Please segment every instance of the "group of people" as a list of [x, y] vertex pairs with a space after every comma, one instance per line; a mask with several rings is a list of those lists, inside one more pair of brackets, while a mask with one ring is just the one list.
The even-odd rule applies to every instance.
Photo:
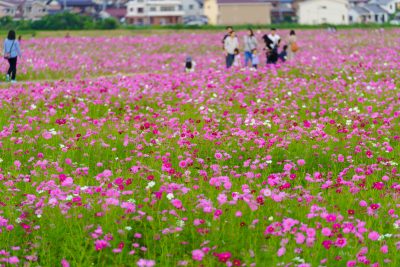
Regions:
[[[298, 51], [297, 38], [294, 30], [291, 30], [289, 37], [280, 52], [279, 49], [281, 42], [280, 36], [276, 33], [276, 29], [272, 28], [270, 33], [266, 34], [262, 37], [264, 44], [261, 50], [265, 51], [267, 64], [275, 64], [279, 61], [293, 60], [297, 51]], [[233, 66], [242, 66], [240, 55], [240, 47], [239, 40], [235, 32], [231, 26], [226, 27], [227, 32], [222, 41], [226, 62], [226, 67], [229, 68]], [[243, 46], [244, 56], [244, 67], [248, 67], [250, 63], [253, 68], [257, 68], [260, 62], [258, 51], [258, 41], [252, 29], [248, 29], [247, 34], [243, 37], [244, 48]]]

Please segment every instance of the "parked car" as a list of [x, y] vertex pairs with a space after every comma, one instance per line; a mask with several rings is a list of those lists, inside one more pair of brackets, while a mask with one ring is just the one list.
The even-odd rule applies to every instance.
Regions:
[[193, 20], [188, 22], [184, 25], [191, 25], [200, 26], [208, 24], [202, 20]]
[[398, 19], [393, 19], [395, 20], [391, 20], [390, 23], [392, 25], [400, 25], [400, 20]]

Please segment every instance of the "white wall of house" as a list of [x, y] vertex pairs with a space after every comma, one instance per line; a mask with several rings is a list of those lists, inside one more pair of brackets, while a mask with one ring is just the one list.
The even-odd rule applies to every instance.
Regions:
[[195, 0], [182, 0], [183, 9], [184, 13], [184, 16], [199, 16], [204, 15], [204, 11], [203, 4], [200, 3], [202, 2]]
[[355, 23], [362, 23], [366, 22], [366, 18], [365, 18], [353, 9], [350, 9], [349, 12], [349, 22], [350, 24]]
[[16, 15], [17, 7], [17, 6], [12, 4], [8, 2], [0, 1], [0, 17], [7, 17], [5, 16], [14, 17]]
[[183, 16], [182, 0], [132, 0], [127, 3], [127, 17], [140, 17], [161, 16]]
[[347, 0], [307, 0], [299, 3], [299, 8], [298, 13], [299, 23], [302, 24], [313, 25], [326, 23], [333, 24], [348, 24], [349, 12], [349, 4]]
[[41, 18], [47, 14], [47, 8], [45, 4], [39, 1], [34, 1], [30, 2], [27, 2], [23, 7], [23, 15], [24, 19], [32, 20], [36, 20]]

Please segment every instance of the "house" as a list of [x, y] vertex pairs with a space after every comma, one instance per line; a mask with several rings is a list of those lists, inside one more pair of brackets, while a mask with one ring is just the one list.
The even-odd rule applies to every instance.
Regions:
[[182, 3], [184, 15], [186, 17], [199, 17], [203, 15], [204, 14], [204, 10], [203, 6], [204, 4], [203, 0], [182, 0]]
[[119, 21], [124, 23], [127, 12], [126, 8], [109, 7], [111, 8], [107, 8], [99, 13], [100, 18], [104, 19], [107, 18], [114, 18]]
[[27, 0], [22, 2], [19, 8], [22, 14], [22, 18], [26, 20], [38, 20], [48, 14], [47, 11], [47, 6], [45, 2], [36, 0]]
[[232, 25], [255, 24], [263, 25], [271, 23], [271, 11], [272, 7], [270, 3], [264, 2], [257, 0], [205, 0], [204, 5], [204, 12], [207, 17], [210, 24], [225, 25]]
[[389, 18], [389, 16], [388, 12], [376, 4], [367, 4], [367, 5], [352, 7], [349, 12], [349, 22], [352, 23], [384, 23], [388, 22]]
[[272, 23], [289, 22], [295, 21], [296, 17], [296, 13], [293, 4], [294, 0], [267, 0], [266, 2], [270, 3], [272, 6], [271, 15], [271, 19]]
[[306, 0], [306, 1], [298, 3], [298, 22], [301, 24], [313, 25], [324, 24], [348, 24], [349, 20], [349, 2], [346, 0]]
[[0, 1], [0, 17], [15, 17], [17, 10], [17, 5], [12, 3], [8, 1]]
[[217, 25], [218, 23], [218, 13], [219, 15], [217, 0], [204, 0], [204, 14], [207, 18], [208, 19], [208, 23], [212, 25]]
[[370, 14], [369, 11], [361, 6], [353, 6], [349, 11], [349, 23], [353, 24], [356, 23], [367, 23], [369, 19]]
[[126, 21], [128, 24], [143, 25], [166, 25], [177, 24], [182, 23], [182, 19], [184, 14], [182, 4], [182, 0], [132, 0], [127, 3], [127, 10]]
[[350, 7], [361, 6], [362, 6], [368, 3], [370, 1], [368, 0], [349, 0], [349, 3]]
[[39, 0], [10, 0], [6, 1], [0, 1], [0, 16], [8, 15], [9, 16], [16, 20], [22, 20], [20, 19], [29, 20], [37, 20], [48, 14], [47, 13], [46, 2]]
[[370, 4], [375, 4], [379, 5], [379, 6], [390, 14], [394, 14], [398, 11], [400, 11], [400, 0], [373, 0], [368, 3]]
[[77, 13], [89, 15], [94, 15], [99, 11], [100, 7], [99, 5], [92, 0], [57, 0], [62, 10], [66, 10], [70, 11], [74, 13]]
[[62, 12], [62, 7], [60, 3], [56, 0], [48, 0], [46, 4], [48, 14], [53, 15], [51, 14], [56, 14]]

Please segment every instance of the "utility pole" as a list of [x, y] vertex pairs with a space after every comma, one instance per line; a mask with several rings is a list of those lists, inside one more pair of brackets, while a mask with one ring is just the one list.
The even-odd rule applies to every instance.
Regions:
[[102, 11], [105, 11], [107, 6], [107, 0], [103, 0]]

